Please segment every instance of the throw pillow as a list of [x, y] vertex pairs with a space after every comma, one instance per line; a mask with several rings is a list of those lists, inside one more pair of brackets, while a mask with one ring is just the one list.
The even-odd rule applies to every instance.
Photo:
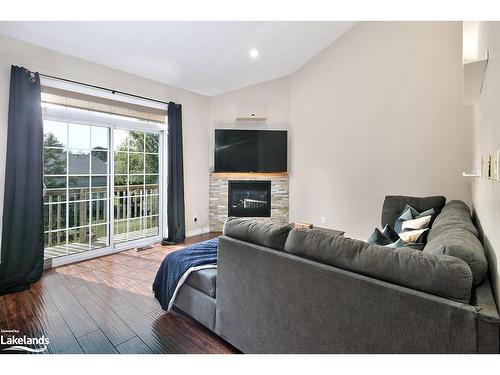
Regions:
[[435, 214], [435, 210], [431, 208], [431, 209], [425, 211], [420, 213], [412, 207], [408, 205], [406, 205], [402, 213], [398, 218], [395, 223], [394, 230], [398, 233], [399, 233], [403, 230], [402, 226], [405, 221], [421, 218], [430, 215], [432, 221], [432, 216], [436, 215]]
[[384, 228], [383, 227], [382, 234], [383, 234], [393, 242], [396, 242], [400, 240], [400, 238], [398, 234], [391, 226], [387, 224]]
[[400, 238], [406, 243], [414, 243], [418, 241], [419, 237], [421, 237], [424, 232], [428, 231], [428, 227], [424, 229], [414, 230], [410, 230], [404, 231], [399, 233]]
[[389, 245], [393, 243], [394, 242], [390, 239], [383, 233], [377, 228], [375, 228], [375, 230], [372, 235], [371, 235], [367, 241], [367, 243], [372, 244], [380, 245], [384, 246]]
[[428, 228], [431, 220], [431, 215], [427, 215], [427, 216], [405, 221], [402, 224], [402, 230], [409, 229], [417, 230], [418, 229], [423, 229]]

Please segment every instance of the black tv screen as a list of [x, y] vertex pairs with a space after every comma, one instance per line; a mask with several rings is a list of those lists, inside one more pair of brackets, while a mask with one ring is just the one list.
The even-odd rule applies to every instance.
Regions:
[[246, 130], [224, 129], [215, 129], [215, 172], [287, 172], [287, 131], [277, 130]]

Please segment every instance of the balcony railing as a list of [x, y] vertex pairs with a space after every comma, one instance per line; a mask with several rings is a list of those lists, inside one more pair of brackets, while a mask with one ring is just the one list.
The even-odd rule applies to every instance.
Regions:
[[[92, 216], [92, 224], [107, 224], [109, 220], [107, 192], [107, 187], [93, 188], [70, 189], [70, 193], [79, 198], [75, 201], [69, 200], [70, 205], [74, 202], [73, 207], [66, 218], [66, 201], [67, 189], [61, 189], [47, 190], [45, 201], [46, 205], [45, 218], [45, 242], [46, 252], [50, 247], [58, 253], [67, 248], [69, 253], [88, 250], [89, 241], [99, 243], [101, 239], [107, 239], [107, 233], [93, 233], [89, 239], [88, 227], [89, 223], [89, 205], [92, 205], [90, 212]], [[119, 186], [114, 188], [113, 207], [115, 220], [136, 219], [159, 214], [159, 206], [158, 183], [132, 186]], [[140, 234], [148, 236], [151, 228], [144, 228], [140, 230], [133, 230], [137, 228], [130, 228], [128, 233], [116, 233], [119, 242], [124, 242], [123, 235], [128, 236], [129, 239], [134, 237], [141, 238]], [[66, 228], [79, 227], [72, 230], [74, 238], [69, 239], [66, 246]], [[67, 225], [71, 223], [74, 224], [78, 223], [81, 225]], [[92, 193], [92, 200], [89, 199]]]

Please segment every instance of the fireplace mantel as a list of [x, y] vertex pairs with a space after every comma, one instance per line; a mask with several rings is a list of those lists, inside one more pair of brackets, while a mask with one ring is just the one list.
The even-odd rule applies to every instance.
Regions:
[[271, 181], [271, 217], [259, 217], [254, 219], [265, 222], [288, 223], [289, 203], [289, 180], [288, 173], [210, 173], [209, 203], [209, 225], [210, 231], [222, 231], [224, 223], [228, 216], [228, 188], [229, 180], [264, 180]]
[[288, 172], [249, 172], [245, 173], [241, 172], [212, 172], [210, 176], [217, 177], [224, 177], [234, 179], [239, 179], [237, 178], [246, 179], [257, 177], [262, 177], [266, 178], [273, 177], [288, 177]]

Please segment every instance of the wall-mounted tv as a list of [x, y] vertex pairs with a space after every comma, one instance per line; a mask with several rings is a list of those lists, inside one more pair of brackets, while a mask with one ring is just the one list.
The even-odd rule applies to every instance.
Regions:
[[287, 130], [251, 130], [229, 129], [215, 129], [215, 163], [214, 168], [215, 172], [287, 172]]

